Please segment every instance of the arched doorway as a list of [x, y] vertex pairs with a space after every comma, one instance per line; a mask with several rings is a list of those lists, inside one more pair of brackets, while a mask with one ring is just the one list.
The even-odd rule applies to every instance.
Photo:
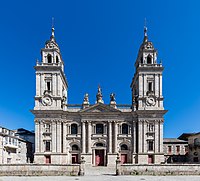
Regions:
[[121, 164], [123, 164], [128, 163], [128, 159], [129, 153], [128, 146], [126, 144], [122, 144], [120, 147], [121, 158], [120, 156]]
[[106, 164], [106, 149], [105, 144], [104, 144], [100, 142], [99, 142], [94, 145], [93, 154], [93, 164], [96, 166], [105, 166]]

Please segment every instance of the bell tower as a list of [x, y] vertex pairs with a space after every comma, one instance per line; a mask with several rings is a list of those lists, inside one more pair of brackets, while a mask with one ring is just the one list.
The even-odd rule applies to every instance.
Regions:
[[136, 127], [136, 143], [135, 141], [136, 149], [136, 163], [146, 164], [150, 163], [154, 163], [159, 164], [164, 162], [163, 143], [163, 129], [164, 115], [167, 111], [163, 107], [162, 82], [162, 76], [163, 68], [162, 64], [157, 62], [157, 51], [154, 47], [152, 42], [148, 40], [147, 32], [147, 28], [145, 25], [144, 30], [144, 38], [139, 50], [137, 58], [135, 64], [136, 71], [133, 78], [131, 85], [132, 95], [132, 109], [135, 116], [134, 120]]
[[154, 47], [152, 42], [148, 40], [147, 32], [147, 28], [145, 25], [144, 30], [144, 38], [139, 50], [137, 58], [135, 64], [136, 72], [133, 79], [131, 84], [132, 94], [132, 106], [134, 110], [164, 110], [163, 105], [162, 84], [162, 74], [164, 67], [163, 69], [162, 63], [158, 63], [157, 60], [157, 51]]
[[46, 41], [45, 46], [45, 47], [41, 49], [41, 62], [37, 61], [35, 68], [34, 66], [36, 73], [36, 88], [35, 105], [34, 110], [66, 110], [68, 85], [64, 72], [64, 65], [58, 44], [56, 42], [54, 32], [54, 27], [52, 27], [52, 30], [50, 40]]

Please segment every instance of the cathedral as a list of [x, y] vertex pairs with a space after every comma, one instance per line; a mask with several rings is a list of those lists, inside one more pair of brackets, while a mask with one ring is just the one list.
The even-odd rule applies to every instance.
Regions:
[[104, 104], [101, 87], [99, 86], [97, 91], [95, 104], [89, 104], [89, 95], [85, 94], [82, 104], [78, 105], [70, 105], [68, 102], [68, 83], [64, 71], [64, 61], [62, 58], [59, 46], [56, 42], [53, 27], [50, 39], [45, 43], [45, 47], [41, 49], [41, 61], [37, 61], [35, 68], [36, 75], [36, 87], [35, 104], [34, 108], [31, 112], [35, 115], [35, 155], [34, 162], [40, 164], [73, 164], [80, 163], [81, 158], [85, 160], [85, 164], [89, 166], [114, 166], [116, 162], [116, 158], [119, 157], [122, 164], [128, 163], [135, 164], [159, 164], [164, 162], [163, 143], [163, 129], [164, 115], [167, 111], [163, 108], [162, 79], [163, 68], [162, 63], [157, 61], [157, 51], [154, 47], [152, 42], [148, 40], [147, 32], [147, 28], [144, 26], [144, 38], [139, 50], [135, 65], [136, 70], [130, 86], [132, 94], [132, 105], [117, 105], [113, 92], [110, 96], [110, 104]]

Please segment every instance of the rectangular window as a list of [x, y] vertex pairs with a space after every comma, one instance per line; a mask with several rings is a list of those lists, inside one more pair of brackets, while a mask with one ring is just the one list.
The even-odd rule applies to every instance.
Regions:
[[50, 124], [45, 124], [45, 131], [46, 133], [50, 133]]
[[46, 148], [45, 151], [50, 151], [50, 141], [46, 141], [45, 148]]
[[153, 151], [153, 145], [154, 147], [153, 142], [154, 141], [149, 141], [148, 147], [148, 151]]
[[47, 90], [50, 91], [51, 89], [51, 83], [49, 82], [47, 82]]
[[148, 89], [149, 91], [153, 91], [152, 87], [153, 88], [152, 82], [149, 82]]
[[153, 124], [149, 124], [148, 127], [148, 131], [150, 132], [154, 132], [154, 125]]
[[172, 147], [170, 146], [168, 146], [168, 154], [171, 154], [172, 150]]
[[185, 146], [185, 153], [188, 153], [188, 146]]
[[178, 155], [180, 152], [180, 146], [176, 146], [176, 151]]

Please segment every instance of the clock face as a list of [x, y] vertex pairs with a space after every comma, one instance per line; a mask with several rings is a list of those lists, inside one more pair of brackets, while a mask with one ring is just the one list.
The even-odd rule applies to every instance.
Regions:
[[51, 97], [47, 96], [46, 96], [42, 98], [42, 104], [45, 106], [50, 106], [52, 103]]
[[150, 96], [152, 97], [147, 97], [146, 100], [146, 104], [150, 106], [154, 106], [156, 102], [154, 97]]

